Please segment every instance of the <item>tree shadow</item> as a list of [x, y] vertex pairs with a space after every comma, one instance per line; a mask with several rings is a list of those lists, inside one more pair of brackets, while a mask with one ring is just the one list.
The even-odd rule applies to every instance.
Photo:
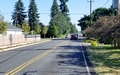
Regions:
[[[61, 60], [59, 60], [58, 63], [59, 66], [63, 65], [67, 65], [70, 66], [68, 65], [72, 66], [83, 67], [85, 69], [86, 69], [86, 65], [84, 61], [83, 54], [82, 56], [82, 51], [80, 46], [73, 46], [67, 45], [69, 46], [59, 46], [64, 48], [66, 49], [64, 50], [69, 49], [67, 50], [72, 49], [77, 51], [74, 51], [70, 52], [72, 51], [68, 52], [64, 52], [64, 51], [61, 53], [57, 55], [58, 60], [59, 59], [63, 59]], [[87, 63], [90, 70], [91, 75], [98, 75], [93, 71], [93, 67], [89, 59], [88, 58], [87, 51], [86, 53], [87, 46], [83, 46], [82, 48], [84, 52]], [[82, 72], [78, 71], [74, 71], [75, 73], [79, 73], [81, 75], [87, 74], [87, 70], [86, 72], [84, 71]], [[72, 75], [74, 74], [69, 74]], [[82, 71], [82, 68], [81, 69]]]
[[28, 71], [22, 74], [23, 75], [30, 75], [38, 72], [36, 71]]

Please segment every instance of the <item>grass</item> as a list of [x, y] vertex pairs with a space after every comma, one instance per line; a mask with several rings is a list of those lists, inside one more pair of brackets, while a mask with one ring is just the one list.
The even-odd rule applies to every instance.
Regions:
[[98, 74], [99, 75], [120, 75], [120, 49], [118, 48], [112, 47], [108, 45], [99, 45], [101, 46], [92, 47], [94, 46], [89, 46], [88, 49], [88, 56], [93, 65], [94, 69]]

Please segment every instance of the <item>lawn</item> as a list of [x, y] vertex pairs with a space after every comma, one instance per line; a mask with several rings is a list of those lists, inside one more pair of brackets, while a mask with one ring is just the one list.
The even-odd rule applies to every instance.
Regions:
[[93, 65], [94, 69], [97, 73], [99, 75], [120, 75], [120, 49], [118, 48], [112, 47], [108, 45], [99, 45], [101, 46], [92, 47], [94, 46], [89, 46], [88, 49], [88, 56]]

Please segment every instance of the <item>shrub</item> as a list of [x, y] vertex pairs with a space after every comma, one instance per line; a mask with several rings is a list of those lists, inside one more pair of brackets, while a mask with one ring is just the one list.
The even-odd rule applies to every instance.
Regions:
[[36, 34], [36, 33], [33, 29], [32, 31], [31, 29], [30, 34]]
[[97, 41], [91, 41], [91, 45], [94, 46], [98, 46], [98, 45]]
[[85, 40], [86, 43], [91, 43], [93, 41], [91, 40]]

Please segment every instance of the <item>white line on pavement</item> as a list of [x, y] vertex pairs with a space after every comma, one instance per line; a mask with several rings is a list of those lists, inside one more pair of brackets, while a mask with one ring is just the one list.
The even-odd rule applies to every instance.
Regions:
[[82, 41], [80, 44], [82, 52], [83, 57], [86, 67], [88, 75], [91, 75], [90, 72], [87, 62], [85, 56], [82, 46]]

